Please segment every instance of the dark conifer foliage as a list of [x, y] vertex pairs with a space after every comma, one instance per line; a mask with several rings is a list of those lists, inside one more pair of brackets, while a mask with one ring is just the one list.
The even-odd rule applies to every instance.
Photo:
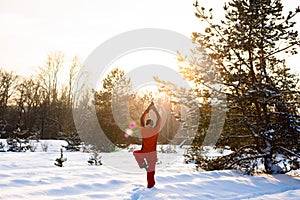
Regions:
[[[222, 168], [227, 168], [247, 162], [262, 160], [267, 173], [280, 173], [289, 171], [279, 168], [277, 154], [284, 154], [290, 161], [299, 156], [300, 132], [299, 98], [300, 94], [298, 82], [298, 76], [292, 73], [286, 64], [285, 55], [296, 55], [300, 43], [297, 31], [293, 29], [295, 24], [294, 17], [300, 12], [299, 7], [289, 12], [287, 16], [282, 15], [283, 6], [280, 0], [231, 0], [223, 6], [226, 13], [224, 19], [216, 24], [213, 15], [213, 10], [201, 7], [200, 2], [194, 4], [196, 11], [195, 15], [201, 21], [206, 23], [207, 27], [203, 33], [193, 32], [192, 40], [197, 46], [193, 51], [193, 55], [188, 60], [190, 66], [180, 68], [186, 78], [194, 82], [198, 90], [204, 90], [200, 87], [207, 86], [211, 93], [226, 93], [228, 110], [225, 124], [219, 144], [233, 146], [234, 158], [222, 160]], [[209, 87], [213, 84], [220, 84], [224, 86], [222, 91]], [[254, 166], [252, 162], [250, 168]]]

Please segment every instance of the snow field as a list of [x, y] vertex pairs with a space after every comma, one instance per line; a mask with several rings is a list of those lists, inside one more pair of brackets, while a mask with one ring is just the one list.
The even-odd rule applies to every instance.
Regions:
[[135, 165], [132, 153], [124, 150], [113, 153], [101, 153], [103, 165], [99, 166], [89, 166], [87, 161], [91, 154], [79, 152], [64, 152], [64, 156], [67, 160], [62, 168], [55, 166], [53, 161], [60, 156], [60, 146], [64, 141], [47, 141], [49, 144], [48, 152], [42, 152], [38, 148], [36, 152], [0, 152], [0, 199], [76, 199], [124, 199], [128, 200], [147, 199], [300, 199], [300, 177], [295, 177], [287, 175], [262, 175], [248, 176], [233, 170], [208, 172], [195, 170], [195, 166], [191, 164], [183, 164], [182, 150], [179, 148], [176, 154], [158, 154], [160, 164], [157, 165], [156, 180], [156, 187], [149, 189], [145, 188], [146, 184], [146, 172]]

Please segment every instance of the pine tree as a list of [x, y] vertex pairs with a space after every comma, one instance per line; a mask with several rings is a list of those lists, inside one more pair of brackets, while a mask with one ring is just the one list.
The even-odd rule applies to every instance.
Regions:
[[100, 155], [100, 151], [97, 151], [99, 150], [93, 148], [91, 152], [91, 154], [89, 160], [87, 161], [89, 165], [93, 165], [98, 166], [102, 165], [102, 160], [101, 162], [102, 156]]
[[[300, 132], [299, 123], [300, 119], [299, 110], [299, 98], [300, 92], [297, 88], [298, 79], [296, 75], [291, 73], [283, 56], [297, 54], [297, 48], [300, 44], [297, 31], [293, 30], [295, 23], [293, 19], [300, 10], [299, 6], [295, 11], [290, 11], [286, 17], [282, 15], [283, 6], [280, 0], [232, 0], [228, 3], [225, 3], [223, 8], [226, 12], [225, 19], [218, 24], [214, 24], [212, 9], [207, 11], [204, 7], [200, 7], [197, 1], [194, 5], [196, 9], [195, 15], [202, 21], [209, 24], [204, 33], [193, 33], [192, 40], [198, 46], [193, 50], [193, 54], [189, 60], [190, 67], [180, 67], [186, 79], [194, 82], [200, 91], [203, 85], [211, 89], [211, 92], [225, 93], [227, 98], [227, 106], [228, 110], [225, 127], [222, 134], [248, 136], [248, 145], [243, 146], [234, 154], [236, 159], [227, 159], [233, 163], [223, 162], [224, 168], [259, 159], [263, 161], [266, 173], [287, 172], [277, 167], [276, 154], [283, 153], [289, 156], [292, 161], [293, 157], [299, 157]], [[221, 84], [225, 86], [222, 91], [209, 87], [213, 84]]]
[[131, 96], [131, 82], [123, 75], [125, 75], [124, 71], [117, 68], [115, 68], [109, 72], [107, 76], [103, 79], [102, 84], [102, 89], [95, 93], [94, 101], [96, 109], [98, 120], [105, 134], [113, 144], [122, 147], [119, 145], [124, 144], [128, 145], [131, 143], [138, 142], [138, 140], [132, 137], [128, 138], [124, 137], [124, 132], [123, 130], [125, 126], [129, 126], [130, 120], [126, 118], [128, 107], [124, 106], [124, 102], [127, 102]]
[[59, 167], [63, 167], [63, 163], [68, 160], [67, 159], [66, 157], [64, 158], [63, 154], [63, 150], [61, 147], [60, 152], [61, 152], [60, 157], [61, 158], [56, 158], [54, 165], [58, 166]]

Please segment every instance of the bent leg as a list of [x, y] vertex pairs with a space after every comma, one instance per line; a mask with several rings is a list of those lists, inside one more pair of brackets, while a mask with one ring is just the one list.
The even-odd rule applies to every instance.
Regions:
[[144, 153], [141, 152], [141, 150], [135, 150], [133, 153], [134, 156], [140, 168], [143, 168], [144, 167], [145, 157]]
[[148, 168], [147, 172], [150, 172], [155, 171], [155, 168], [157, 160], [157, 152], [155, 151], [151, 152], [145, 154], [145, 158], [147, 162], [148, 166]]

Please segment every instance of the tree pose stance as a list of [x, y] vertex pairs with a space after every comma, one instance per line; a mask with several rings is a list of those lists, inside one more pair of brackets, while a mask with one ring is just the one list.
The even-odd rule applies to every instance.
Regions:
[[[140, 168], [145, 168], [147, 172], [147, 188], [151, 188], [155, 185], [155, 181], [154, 177], [155, 173], [155, 167], [157, 159], [157, 153], [156, 148], [158, 136], [158, 134], [162, 120], [153, 102], [151, 102], [151, 103], [146, 110], [145, 110], [140, 119], [140, 130], [142, 137], [142, 146], [141, 150], [135, 150], [133, 153], [138, 164]], [[145, 121], [146, 117], [151, 109], [155, 112], [157, 120], [155, 126], [152, 119], [147, 119], [145, 123]]]

